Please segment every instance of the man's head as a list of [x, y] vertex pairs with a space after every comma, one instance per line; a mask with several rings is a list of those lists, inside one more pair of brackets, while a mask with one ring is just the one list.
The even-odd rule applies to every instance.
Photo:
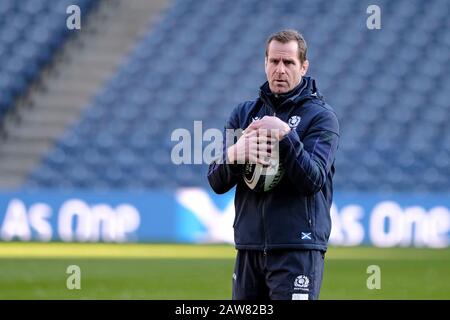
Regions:
[[286, 93], [296, 87], [308, 70], [309, 63], [306, 57], [307, 51], [307, 45], [302, 35], [298, 32], [294, 30], [284, 30], [273, 34], [269, 37], [266, 44], [265, 71], [269, 86], [272, 92], [278, 94]]

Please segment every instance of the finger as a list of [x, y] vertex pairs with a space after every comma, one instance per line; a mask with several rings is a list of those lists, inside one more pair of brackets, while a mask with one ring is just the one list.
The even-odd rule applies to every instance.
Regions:
[[247, 146], [247, 153], [250, 154], [256, 155], [258, 151], [259, 148], [257, 142], [256, 138], [254, 139], [249, 139], [248, 142], [249, 142]]
[[262, 145], [259, 145], [258, 147], [258, 151], [260, 152], [264, 152], [270, 155], [271, 154], [273, 153], [273, 147], [271, 145], [267, 145], [266, 144]]
[[270, 140], [270, 136], [267, 133], [269, 132], [266, 130], [260, 130], [262, 129], [258, 130], [258, 136], [257, 134], [258, 140], [261, 143], [266, 143]]
[[269, 130], [268, 137], [270, 137], [272, 139], [277, 140], [277, 137], [280, 135], [281, 131], [280, 129], [276, 128], [271, 128], [273, 129]]
[[263, 147], [258, 146], [257, 148], [250, 148], [249, 153], [256, 154], [263, 154], [268, 156], [272, 154], [272, 150], [267, 146], [261, 146]]
[[276, 145], [273, 142], [265, 137], [258, 137], [257, 142], [258, 147], [261, 149], [272, 150], [274, 145]]
[[253, 146], [253, 145], [256, 146], [257, 146], [259, 141], [257, 136], [255, 135], [253, 136], [251, 136], [246, 139], [250, 142], [248, 143]]
[[250, 151], [251, 147], [251, 143], [250, 139], [249, 139], [245, 137], [244, 138], [244, 151], [245, 157], [248, 157], [248, 155]]
[[261, 120], [256, 120], [252, 122], [249, 126], [250, 128], [254, 129], [258, 129], [261, 125]]
[[257, 136], [257, 129], [251, 128], [247, 128], [244, 133], [245, 136], [248, 137]]
[[256, 164], [258, 163], [258, 159], [256, 155], [252, 154], [250, 154], [248, 158], [248, 162], [252, 164]]
[[258, 164], [265, 165], [270, 165], [268, 158], [264, 158], [258, 157], [254, 155], [250, 155], [249, 158], [249, 162], [253, 164]]
[[[272, 150], [277, 146], [278, 142], [279, 141], [275, 138], [267, 137], [269, 138], [265, 138], [267, 139], [263, 141], [266, 145], [270, 146], [270, 147]], [[261, 141], [260, 139], [260, 143], [261, 145]]]
[[257, 158], [257, 163], [261, 164], [262, 165], [270, 165], [270, 157], [266, 156], [261, 156], [261, 154], [259, 154]]
[[270, 158], [272, 155], [273, 154], [272, 151], [267, 148], [259, 148], [256, 150], [252, 150], [251, 153], [253, 155], [255, 155], [260, 158]]
[[263, 159], [267, 160], [271, 158], [271, 153], [265, 150], [253, 150], [249, 152], [249, 157], [255, 157], [253, 158]]
[[270, 166], [270, 162], [267, 160], [262, 159], [258, 159], [257, 161], [257, 165], [258, 164], [265, 166]]
[[266, 152], [258, 152], [257, 157], [258, 159], [262, 159], [266, 161], [269, 161], [271, 158], [270, 154]]
[[259, 128], [257, 131], [259, 137], [267, 137], [269, 134], [269, 130], [268, 130], [265, 128]]
[[259, 120], [255, 120], [257, 121], [254, 121], [251, 123], [250, 124], [247, 128], [246, 130], [250, 129], [254, 129], [256, 127], [257, 123]]

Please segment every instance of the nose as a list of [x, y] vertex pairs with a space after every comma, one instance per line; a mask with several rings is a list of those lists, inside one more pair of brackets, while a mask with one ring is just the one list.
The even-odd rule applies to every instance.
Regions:
[[277, 65], [277, 69], [276, 70], [278, 74], [284, 74], [285, 72], [285, 66], [283, 62], [281, 62]]

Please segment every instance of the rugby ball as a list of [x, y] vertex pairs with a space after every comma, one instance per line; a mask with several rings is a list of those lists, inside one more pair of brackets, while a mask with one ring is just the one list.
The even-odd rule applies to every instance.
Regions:
[[284, 170], [282, 166], [277, 159], [270, 159], [270, 165], [266, 166], [261, 165], [257, 164], [246, 163], [244, 169], [243, 178], [247, 186], [252, 190], [258, 192], [265, 192], [269, 191], [275, 187], [279, 182], [282, 178], [284, 174]]

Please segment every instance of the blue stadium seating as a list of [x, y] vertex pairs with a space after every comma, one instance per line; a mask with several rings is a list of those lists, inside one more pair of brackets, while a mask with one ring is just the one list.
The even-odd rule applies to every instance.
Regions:
[[[309, 44], [310, 74], [318, 80], [319, 87], [339, 115], [341, 127], [341, 143], [337, 156], [335, 190], [410, 191], [425, 192], [450, 191], [450, 18], [450, 2], [446, 0], [424, 1], [417, 0], [377, 1], [382, 10], [382, 29], [369, 31], [366, 26], [366, 9], [373, 1], [347, 0], [328, 1], [324, 0], [307, 1], [291, 0], [268, 1], [260, 0], [235, 1], [217, 0], [212, 1], [176, 0], [162, 20], [143, 37], [117, 73], [95, 98], [78, 123], [63, 136], [28, 179], [26, 186], [111, 189], [124, 188], [172, 188], [182, 186], [207, 186], [205, 165], [175, 166], [170, 162], [170, 152], [175, 143], [169, 139], [174, 128], [193, 129], [193, 120], [203, 120], [203, 128], [222, 128], [232, 108], [239, 102], [256, 97], [259, 85], [265, 80], [263, 66], [265, 38], [271, 33], [286, 27], [301, 30]], [[15, 92], [25, 85], [27, 77], [24, 72], [19, 81], [14, 77]], [[1, 33], [0, 38], [3, 43], [16, 41], [16, 36]], [[47, 54], [36, 49], [44, 62]], [[19, 30], [24, 23], [19, 21], [15, 23]], [[0, 83], [8, 83], [8, 79], [0, 78]], [[30, 77], [36, 71], [27, 69]]]
[[55, 52], [63, 43], [70, 31], [66, 28], [66, 8], [72, 4], [78, 5], [83, 13], [87, 13], [97, 2], [93, 0], [61, 0], [57, 1], [49, 0], [1, 0], [0, 6], [0, 121], [4, 114], [14, 106], [15, 99], [26, 92], [29, 85], [36, 79], [43, 67], [50, 62]]

